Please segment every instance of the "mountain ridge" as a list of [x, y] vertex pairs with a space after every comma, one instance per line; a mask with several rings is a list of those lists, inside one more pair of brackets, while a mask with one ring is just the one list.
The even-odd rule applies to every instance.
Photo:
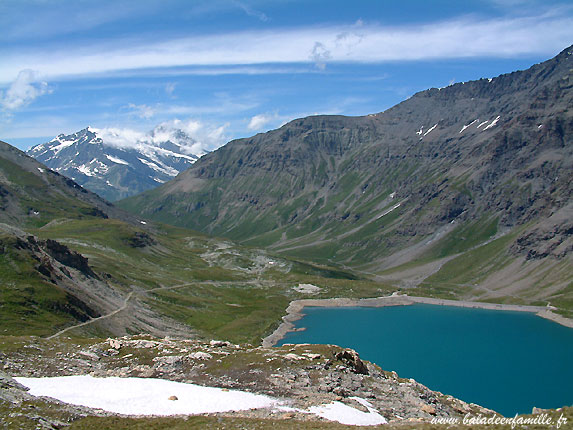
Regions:
[[[344, 265], [384, 276], [404, 264], [418, 265], [438, 260], [437, 268], [416, 274], [413, 284], [419, 286], [452, 258], [492, 243], [499, 258], [526, 263], [537, 258], [562, 268], [561, 289], [571, 283], [571, 220], [573, 212], [570, 181], [573, 164], [571, 150], [573, 89], [571, 47], [552, 59], [522, 71], [420, 92], [384, 112], [361, 117], [317, 116], [294, 120], [277, 130], [234, 141], [206, 156], [172, 181], [156, 189], [120, 202], [121, 206], [151, 218], [234, 239], [255, 246], [265, 246], [288, 255]], [[481, 283], [481, 277], [506, 270], [502, 266], [481, 274], [469, 268], [448, 281], [456, 284]]]

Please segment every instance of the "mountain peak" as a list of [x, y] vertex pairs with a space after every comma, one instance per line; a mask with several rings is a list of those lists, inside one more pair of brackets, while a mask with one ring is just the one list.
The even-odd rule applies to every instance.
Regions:
[[27, 153], [54, 170], [71, 178], [83, 186], [112, 201], [127, 197], [162, 184], [190, 166], [203, 154], [193, 154], [193, 145], [197, 142], [181, 130], [159, 126], [146, 134], [118, 129], [99, 129], [89, 126], [70, 135], [60, 134], [49, 142], [32, 147]]

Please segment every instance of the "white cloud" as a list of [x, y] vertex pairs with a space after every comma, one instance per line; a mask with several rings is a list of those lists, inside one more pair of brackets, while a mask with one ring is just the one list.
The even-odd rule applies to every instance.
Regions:
[[[175, 119], [173, 120], [164, 122], [158, 125], [152, 130], [148, 132], [142, 132], [134, 129], [128, 128], [109, 127], [99, 128], [90, 127], [106, 144], [119, 147], [136, 147], [142, 144], [151, 145], [155, 145], [169, 140], [182, 145], [182, 151], [188, 154], [193, 154], [198, 155], [215, 149], [225, 144], [229, 139], [226, 133], [229, 124], [218, 125], [193, 119], [181, 120]], [[183, 131], [190, 139], [180, 135], [180, 131]]]
[[377, 62], [479, 57], [512, 57], [535, 54], [551, 55], [566, 47], [573, 39], [573, 27], [567, 14], [555, 10], [526, 17], [479, 20], [472, 17], [435, 23], [427, 25], [389, 27], [376, 25], [358, 24], [347, 26], [313, 27], [241, 32], [155, 41], [113, 40], [90, 46], [90, 53], [85, 54], [85, 46], [72, 46], [47, 50], [4, 50], [0, 82], [10, 82], [22, 68], [37, 68], [42, 76], [58, 79], [97, 73], [111, 73], [120, 71], [181, 66], [239, 66], [294, 63], [354, 62]]
[[195, 142], [188, 148], [188, 152], [194, 154], [202, 154], [208, 151], [211, 151], [225, 144], [229, 139], [226, 133], [229, 123], [219, 125], [193, 119], [181, 120], [175, 119], [163, 123], [157, 126], [169, 130], [181, 130], [190, 136]]
[[275, 120], [279, 119], [278, 114], [262, 113], [264, 114], [259, 114], [252, 117], [247, 127], [251, 131], [261, 131], [266, 125]]
[[119, 147], [134, 147], [141, 141], [145, 140], [147, 134], [128, 128], [99, 128], [89, 127], [107, 144]]
[[0, 103], [5, 111], [12, 111], [17, 110], [29, 104], [34, 100], [44, 94], [51, 92], [48, 86], [47, 82], [39, 81], [37, 72], [27, 69], [20, 71], [16, 78], [5, 92], [0, 92]]
[[152, 118], [155, 114], [155, 109], [149, 106], [144, 104], [140, 105], [136, 105], [131, 103], [127, 106], [137, 117], [144, 119], [148, 119]]

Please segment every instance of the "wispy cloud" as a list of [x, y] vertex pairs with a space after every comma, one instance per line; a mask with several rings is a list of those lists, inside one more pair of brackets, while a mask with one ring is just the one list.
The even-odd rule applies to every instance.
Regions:
[[127, 109], [133, 114], [142, 119], [148, 119], [152, 118], [155, 114], [156, 113], [154, 108], [145, 104], [138, 105], [131, 103], [127, 105]]
[[[195, 76], [214, 76], [237, 75], [250, 75], [254, 76], [258, 75], [295, 74], [300, 74], [319, 73], [313, 67], [301, 65], [267, 64], [256, 64], [244, 66], [230, 65], [199, 66], [194, 64], [167, 68], [151, 68], [124, 70], [112, 70], [99, 74], [99, 76], [108, 77], [172, 77]], [[148, 84], [134, 84], [134, 86], [143, 86]], [[114, 84], [119, 87], [123, 84]], [[59, 78], [66, 78], [66, 75]]]
[[233, 1], [233, 5], [234, 4], [244, 11], [247, 15], [254, 17], [263, 22], [267, 22], [270, 20], [268, 16], [264, 13], [260, 11], [253, 8], [247, 4], [243, 2], [237, 1]]
[[171, 83], [167, 83], [165, 87], [165, 91], [168, 96], [172, 98], [174, 98], [174, 92], [176, 87], [176, 83], [170, 82]]
[[19, 72], [15, 80], [13, 81], [5, 92], [0, 92], [0, 104], [5, 112], [9, 112], [17, 110], [29, 104], [37, 98], [51, 91], [46, 82], [39, 80], [37, 72], [27, 69]]
[[126, 70], [157, 69], [181, 66], [246, 66], [284, 63], [310, 63], [325, 64], [326, 59], [330, 62], [378, 62], [480, 57], [513, 57], [530, 54], [553, 54], [573, 41], [573, 27], [568, 16], [553, 12], [526, 17], [479, 20], [471, 17], [419, 26], [389, 27], [362, 24], [358, 25], [312, 28], [278, 29], [271, 31], [253, 31], [186, 38], [177, 38], [155, 42], [114, 41], [91, 46], [89, 55], [85, 53], [86, 46], [55, 48], [48, 53], [36, 50], [4, 52], [0, 81], [5, 83], [13, 80], [21, 69], [36, 69], [44, 76], [54, 79]]
[[326, 66], [326, 61], [332, 58], [331, 52], [327, 49], [323, 43], [319, 42], [315, 42], [309, 57], [315, 64], [318, 69], [324, 70]]

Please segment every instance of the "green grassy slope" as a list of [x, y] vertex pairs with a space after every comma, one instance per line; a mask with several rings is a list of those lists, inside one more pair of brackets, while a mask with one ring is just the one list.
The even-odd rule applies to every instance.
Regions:
[[290, 301], [305, 296], [292, 289], [300, 283], [312, 283], [324, 289], [317, 297], [346, 296], [373, 296], [392, 291], [390, 286], [366, 280], [358, 280], [350, 273], [282, 258], [257, 249], [241, 247], [226, 240], [207, 237], [184, 229], [157, 224], [155, 234], [147, 236], [146, 246], [133, 246], [133, 238], [148, 234], [119, 220], [88, 220], [70, 220], [33, 231], [40, 237], [55, 239], [86, 256], [96, 273], [101, 273], [119, 288], [136, 292], [136, 298], [158, 313], [178, 321], [208, 337], [221, 337], [235, 341], [248, 341], [258, 343], [260, 338], [272, 331]]

